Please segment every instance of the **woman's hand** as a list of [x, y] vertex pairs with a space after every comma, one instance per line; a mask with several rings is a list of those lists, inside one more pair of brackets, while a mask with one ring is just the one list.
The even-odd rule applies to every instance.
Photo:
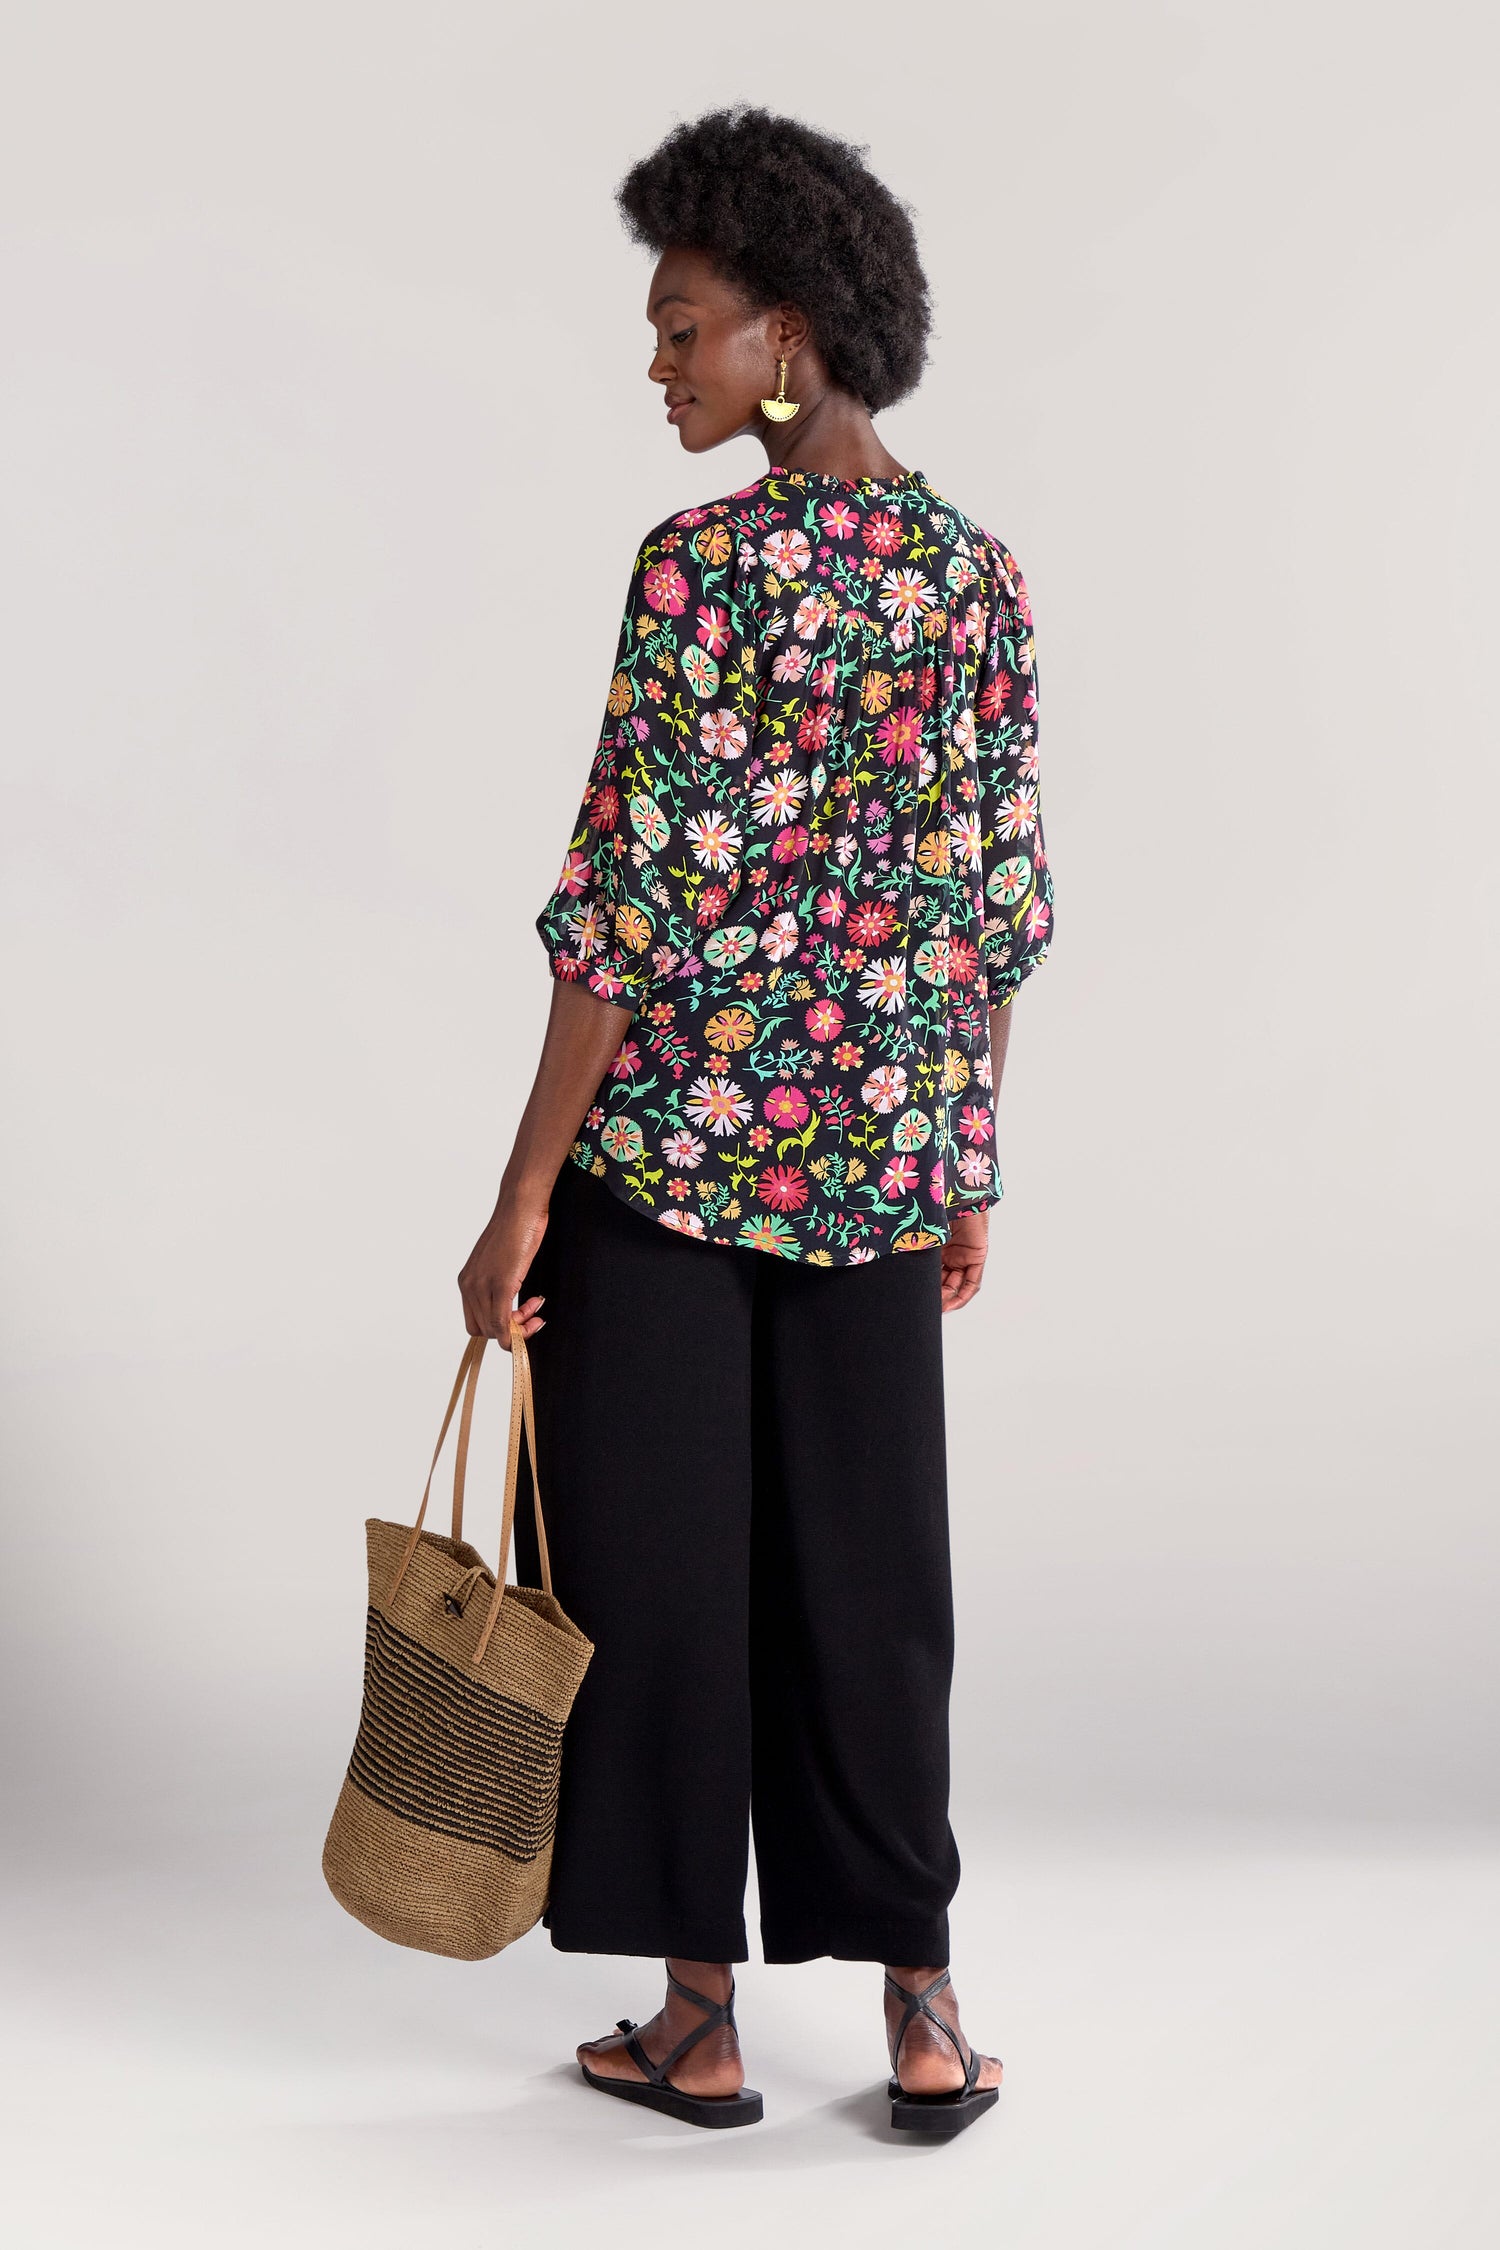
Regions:
[[988, 1249], [989, 1210], [957, 1213], [951, 1221], [949, 1238], [942, 1246], [941, 1310], [945, 1314], [962, 1308], [976, 1295], [980, 1287]]
[[512, 1318], [518, 1318], [528, 1339], [546, 1323], [536, 1316], [545, 1299], [538, 1294], [513, 1307], [513, 1302], [548, 1225], [547, 1201], [511, 1196], [503, 1188], [496, 1209], [458, 1278], [468, 1333], [495, 1338], [509, 1351]]

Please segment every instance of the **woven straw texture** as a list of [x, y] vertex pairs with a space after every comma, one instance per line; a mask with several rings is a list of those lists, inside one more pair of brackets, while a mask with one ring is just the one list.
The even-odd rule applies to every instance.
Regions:
[[[464, 1540], [427, 1532], [374, 1518], [367, 1523], [368, 1595], [364, 1697], [355, 1747], [326, 1838], [322, 1866], [329, 1888], [348, 1912], [388, 1941], [463, 1959], [487, 1958], [534, 1927], [547, 1903], [564, 1726], [593, 1649], [547, 1589], [507, 1586], [495, 1609], [496, 1575]], [[531, 1437], [529, 1371], [523, 1349], [513, 1362], [512, 1432], [500, 1569], [510, 1546], [522, 1390]], [[468, 1379], [455, 1485], [455, 1525], [461, 1524], [463, 1470], [481, 1343], [466, 1353], [448, 1415]]]

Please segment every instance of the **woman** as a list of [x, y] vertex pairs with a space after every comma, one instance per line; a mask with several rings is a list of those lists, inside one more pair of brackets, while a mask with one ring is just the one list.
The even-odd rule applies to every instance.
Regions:
[[633, 235], [657, 255], [647, 303], [667, 420], [694, 455], [748, 434], [765, 443], [767, 473], [654, 529], [637, 551], [601, 737], [558, 885], [537, 921], [555, 983], [541, 1060], [491, 1219], [459, 1279], [470, 1333], [531, 1338], [555, 1584], [597, 1651], [566, 1733], [548, 1926], [559, 1949], [665, 1956], [670, 1984], [660, 2013], [577, 2049], [589, 2084], [704, 2125], [754, 2122], [731, 2006], [753, 1823], [765, 1958], [882, 1961], [894, 2124], [952, 2133], [995, 2101], [1002, 2065], [969, 2047], [945, 1968], [959, 1861], [946, 1810], [952, 1641], [940, 1320], [977, 1294], [995, 1200], [994, 1113], [1015, 991], [1047, 951], [1052, 894], [1038, 810], [1035, 683], [1027, 590], [1007, 551], [887, 450], [871, 416], [915, 385], [926, 353], [927, 290], [907, 214], [848, 146], [786, 119], [742, 109], [681, 126], [625, 179], [618, 198]]

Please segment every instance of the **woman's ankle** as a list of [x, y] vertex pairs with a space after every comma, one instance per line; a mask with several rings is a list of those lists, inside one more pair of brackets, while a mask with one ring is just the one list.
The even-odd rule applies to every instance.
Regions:
[[729, 2001], [733, 1982], [733, 1964], [706, 1962], [667, 1957], [665, 1964], [669, 1975], [682, 1985], [718, 2003]]

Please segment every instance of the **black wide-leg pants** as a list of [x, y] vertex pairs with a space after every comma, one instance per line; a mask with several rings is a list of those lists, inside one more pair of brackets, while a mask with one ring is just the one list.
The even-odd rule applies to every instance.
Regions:
[[[544, 1293], [544, 1327], [531, 1342], [543, 1503], [557, 1596], [596, 1649], [566, 1729], [548, 1927], [560, 1950], [735, 1961], [747, 1958], [744, 1898], [753, 1821], [765, 1960], [785, 1963], [823, 1956], [917, 1965], [948, 1962], [947, 1912], [960, 1867], [948, 1816], [948, 1703], [953, 1654], [940, 1309], [941, 1253], [936, 1247], [831, 1269], [688, 1239], [626, 1207], [604, 1183], [567, 1162], [553, 1190], [549, 1226], [520, 1294]], [[538, 1582], [524, 1452], [515, 1559], [521, 1582]]]

